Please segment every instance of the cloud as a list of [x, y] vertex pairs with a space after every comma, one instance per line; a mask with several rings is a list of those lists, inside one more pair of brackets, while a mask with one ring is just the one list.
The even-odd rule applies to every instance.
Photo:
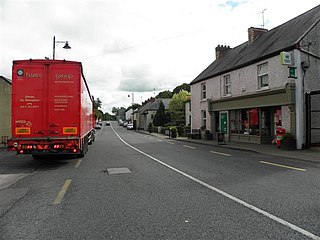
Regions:
[[237, 7], [241, 4], [244, 4], [248, 2], [249, 1], [240, 1], [242, 2], [238, 1], [234, 1], [230, 0], [231, 1], [226, 1], [226, 2], [219, 5], [221, 7], [228, 7], [232, 10]]
[[122, 91], [137, 92], [150, 92], [154, 90], [159, 88], [159, 84], [157, 83], [161, 82], [161, 80], [153, 70], [152, 66], [148, 64], [139, 64], [141, 65], [127, 66], [122, 69], [122, 77], [119, 85], [118, 90]]

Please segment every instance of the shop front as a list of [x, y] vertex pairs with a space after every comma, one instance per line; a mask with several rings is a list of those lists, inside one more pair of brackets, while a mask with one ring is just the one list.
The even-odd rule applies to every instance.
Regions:
[[289, 132], [295, 135], [295, 118], [294, 95], [294, 84], [288, 84], [285, 88], [242, 96], [214, 101], [210, 102], [210, 112], [214, 119], [215, 132], [224, 132], [227, 141], [231, 141], [246, 142], [262, 144], [271, 144], [275, 136], [277, 127], [285, 128]]

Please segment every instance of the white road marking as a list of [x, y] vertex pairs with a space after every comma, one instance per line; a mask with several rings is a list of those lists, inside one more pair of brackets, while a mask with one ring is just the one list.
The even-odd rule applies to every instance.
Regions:
[[226, 156], [231, 156], [231, 154], [221, 153], [222, 152], [209, 151], [212, 153], [221, 155]]
[[269, 218], [302, 234], [315, 240], [320, 240], [320, 237], [297, 226], [276, 216], [269, 213], [244, 201], [233, 196], [219, 189], [200, 180], [190, 175], [167, 164], [148, 154], [132, 146], [125, 141], [120, 137], [118, 133], [117, 134], [113, 128], [112, 129], [118, 138], [126, 145], [134, 150], [151, 159], [172, 170], [199, 184], [228, 198], [238, 203], [243, 206], [244, 206]]
[[188, 148], [192, 149], [196, 149], [196, 147], [185, 145], [182, 146]]

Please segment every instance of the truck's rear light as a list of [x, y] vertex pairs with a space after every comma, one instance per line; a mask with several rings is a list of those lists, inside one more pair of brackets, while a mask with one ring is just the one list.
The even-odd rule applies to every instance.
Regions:
[[55, 149], [60, 149], [64, 148], [64, 145], [62, 144], [56, 144], [52, 147]]
[[21, 154], [25, 153], [23, 152], [25, 151], [21, 149], [19, 152]]
[[23, 145], [22, 144], [21, 149], [25, 149], [30, 150], [34, 148], [36, 148], [36, 146], [34, 145]]
[[66, 146], [66, 148], [70, 149], [74, 147], [74, 144], [72, 143], [67, 143]]
[[73, 149], [73, 152], [76, 153], [77, 151], [77, 149]]
[[16, 142], [14, 142], [13, 145], [13, 147], [17, 148], [18, 147], [18, 143]]

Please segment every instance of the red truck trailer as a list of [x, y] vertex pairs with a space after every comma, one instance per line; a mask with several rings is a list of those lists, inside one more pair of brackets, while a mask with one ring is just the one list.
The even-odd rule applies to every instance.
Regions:
[[94, 127], [93, 98], [90, 93], [88, 86], [83, 74], [82, 64], [80, 62], [61, 60], [31, 60], [23, 60], [13, 61], [12, 76], [12, 137], [8, 142], [8, 150], [15, 150], [19, 154], [32, 154], [34, 158], [42, 155], [63, 154], [76, 154], [83, 157], [88, 150], [88, 145], [94, 141]]

